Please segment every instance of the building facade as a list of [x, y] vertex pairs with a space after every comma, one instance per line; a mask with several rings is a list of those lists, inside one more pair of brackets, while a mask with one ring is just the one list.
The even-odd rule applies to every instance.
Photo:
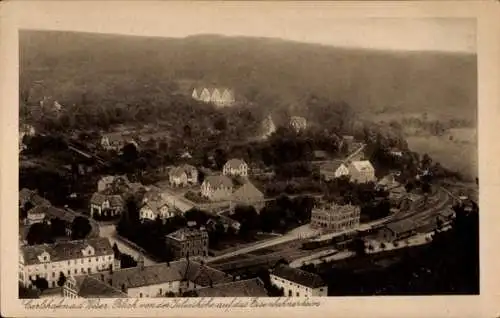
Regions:
[[125, 203], [121, 195], [107, 195], [99, 193], [94, 193], [91, 198], [90, 203], [90, 217], [98, 217], [102, 216], [113, 217], [121, 215], [125, 206]]
[[360, 207], [351, 204], [341, 205], [334, 203], [328, 203], [330, 204], [323, 203], [313, 209], [311, 213], [311, 226], [312, 228], [324, 230], [330, 232], [340, 232], [358, 227], [360, 222]]
[[294, 268], [282, 264], [275, 267], [270, 274], [270, 279], [272, 284], [282, 289], [285, 297], [303, 297], [326, 296], [328, 295], [328, 288], [326, 283], [322, 280], [320, 276], [300, 269]]
[[107, 238], [96, 238], [91, 239], [48, 244], [25, 246], [21, 247], [19, 259], [19, 282], [25, 286], [30, 287], [36, 278], [45, 278], [49, 284], [49, 288], [57, 287], [57, 281], [59, 280], [61, 273], [66, 277], [77, 275], [93, 273], [106, 270], [119, 268], [119, 263], [115, 262], [113, 250], [109, 241]]
[[181, 166], [175, 167], [169, 171], [169, 181], [170, 185], [175, 187], [192, 185], [198, 183], [198, 170], [193, 166], [186, 164]]
[[194, 228], [183, 228], [167, 235], [166, 236], [166, 244], [171, 250], [173, 254], [176, 259], [187, 258], [203, 258], [208, 256], [208, 232], [204, 228], [200, 229]]
[[231, 159], [224, 164], [223, 169], [223, 175], [230, 176], [239, 176], [244, 177], [248, 176], [248, 164], [242, 160], [240, 159]]
[[296, 116], [292, 116], [290, 119], [290, 125], [297, 133], [306, 129], [307, 127], [307, 121], [304, 117]]
[[[96, 292], [89, 290], [96, 284], [86, 284], [90, 278], [108, 286], [106, 293], [118, 294], [116, 297], [146, 298], [155, 297], [165, 297], [171, 295], [179, 296], [185, 292], [195, 290], [206, 287], [215, 286], [233, 281], [233, 277], [225, 273], [200, 263], [188, 260], [181, 260], [172, 262], [146, 266], [142, 262], [135, 267], [112, 271], [97, 273], [84, 277], [76, 277], [68, 280], [64, 286], [64, 294], [68, 297], [72, 298], [83, 297], [96, 297]], [[102, 289], [101, 285], [97, 288]], [[111, 287], [113, 291], [109, 290]]]

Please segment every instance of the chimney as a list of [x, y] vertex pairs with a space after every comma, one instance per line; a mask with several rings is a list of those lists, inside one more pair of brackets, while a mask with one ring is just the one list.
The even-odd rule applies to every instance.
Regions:
[[141, 254], [140, 254], [137, 261], [138, 265], [138, 266], [142, 271], [144, 268], [144, 256]]

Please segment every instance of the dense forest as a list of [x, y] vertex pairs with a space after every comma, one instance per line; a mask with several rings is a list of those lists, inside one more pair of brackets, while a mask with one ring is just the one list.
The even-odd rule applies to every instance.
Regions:
[[190, 94], [193, 86], [216, 85], [234, 88], [238, 99], [247, 101], [266, 111], [280, 110], [300, 115], [308, 115], [308, 108], [303, 106], [311, 96], [344, 102], [351, 106], [355, 113], [371, 113], [384, 112], [450, 114], [458, 118], [475, 121], [477, 100], [476, 74], [477, 64], [475, 55], [428, 52], [398, 52], [345, 49], [273, 39], [213, 36], [194, 36], [181, 39], [137, 37], [66, 32], [24, 31], [20, 33], [20, 79], [22, 100], [28, 103], [37, 102], [44, 96], [52, 96], [64, 105], [94, 105], [102, 107], [119, 104], [140, 105], [149, 103], [168, 104], [172, 93]]

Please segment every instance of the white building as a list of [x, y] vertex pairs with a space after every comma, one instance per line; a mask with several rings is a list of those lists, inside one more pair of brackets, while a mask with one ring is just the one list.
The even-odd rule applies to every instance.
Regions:
[[244, 177], [248, 176], [248, 165], [243, 160], [239, 159], [230, 159], [224, 164], [223, 169], [223, 175], [230, 176], [240, 176]]
[[173, 210], [169, 206], [166, 201], [165, 202], [162, 197], [160, 200], [147, 200], [141, 208], [139, 212], [140, 216], [140, 219], [145, 220], [154, 220], [158, 217], [163, 220], [173, 217], [175, 214]]
[[349, 173], [351, 182], [355, 182], [362, 183], [372, 182], [376, 181], [375, 170], [370, 161], [366, 160], [362, 160], [360, 161], [354, 161], [350, 163], [349, 167]]
[[306, 129], [307, 127], [307, 121], [304, 117], [296, 116], [292, 116], [290, 119], [290, 126], [297, 132], [299, 132]]
[[44, 278], [48, 281], [50, 288], [56, 287], [61, 273], [66, 277], [77, 275], [93, 273], [109, 270], [111, 266], [114, 269], [119, 268], [119, 262], [115, 261], [113, 249], [108, 239], [99, 237], [92, 239], [28, 246], [22, 246], [20, 250], [19, 267], [19, 282], [29, 288], [32, 284], [32, 280], [36, 280], [37, 277]]
[[210, 88], [204, 87], [206, 88], [194, 88], [192, 94], [192, 98], [199, 101], [207, 103], [212, 103], [219, 107], [223, 107], [232, 106], [235, 102], [235, 98], [234, 93], [231, 89], [225, 88]]
[[286, 297], [304, 297], [323, 296], [327, 296], [328, 292], [327, 284], [322, 280], [320, 276], [300, 269], [290, 267], [286, 265], [280, 264], [275, 267], [270, 274], [271, 283], [278, 287], [283, 289], [284, 295]]
[[[123, 294], [123, 297], [141, 298], [156, 297], [164, 297], [168, 294], [182, 295], [183, 292], [194, 290], [205, 287], [215, 286], [217, 284], [232, 282], [233, 278], [228, 274], [194, 261], [183, 260], [167, 263], [163, 263], [145, 267], [143, 262], [139, 260], [138, 266], [114, 271], [108, 271], [87, 276], [99, 281], [104, 284]], [[89, 278], [81, 277], [76, 277], [68, 280], [64, 287], [64, 295], [71, 298], [84, 297], [88, 294], [95, 295], [95, 292], [90, 292], [84, 289], [89, 285], [83, 283]]]

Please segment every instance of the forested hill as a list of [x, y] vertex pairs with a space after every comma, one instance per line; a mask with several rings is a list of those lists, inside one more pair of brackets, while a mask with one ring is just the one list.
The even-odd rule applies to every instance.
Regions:
[[[112, 102], [139, 103], [153, 95], [160, 100], [177, 89], [188, 93], [187, 86], [210, 84], [233, 87], [239, 95], [264, 107], [287, 107], [294, 104], [299, 113], [302, 101], [312, 95], [337, 101], [343, 101], [350, 105], [356, 113], [375, 113], [383, 110], [390, 112], [454, 114], [459, 117], [475, 120], [477, 99], [477, 64], [475, 55], [429, 52], [400, 52], [345, 49], [273, 39], [201, 35], [179, 39], [88, 34], [84, 33], [45, 31], [22, 31], [20, 35], [21, 93], [31, 88], [30, 98], [36, 99], [41, 95], [50, 95], [66, 103], [79, 103], [84, 92], [87, 100], [99, 103], [105, 100]], [[43, 80], [42, 85], [32, 83]]]

